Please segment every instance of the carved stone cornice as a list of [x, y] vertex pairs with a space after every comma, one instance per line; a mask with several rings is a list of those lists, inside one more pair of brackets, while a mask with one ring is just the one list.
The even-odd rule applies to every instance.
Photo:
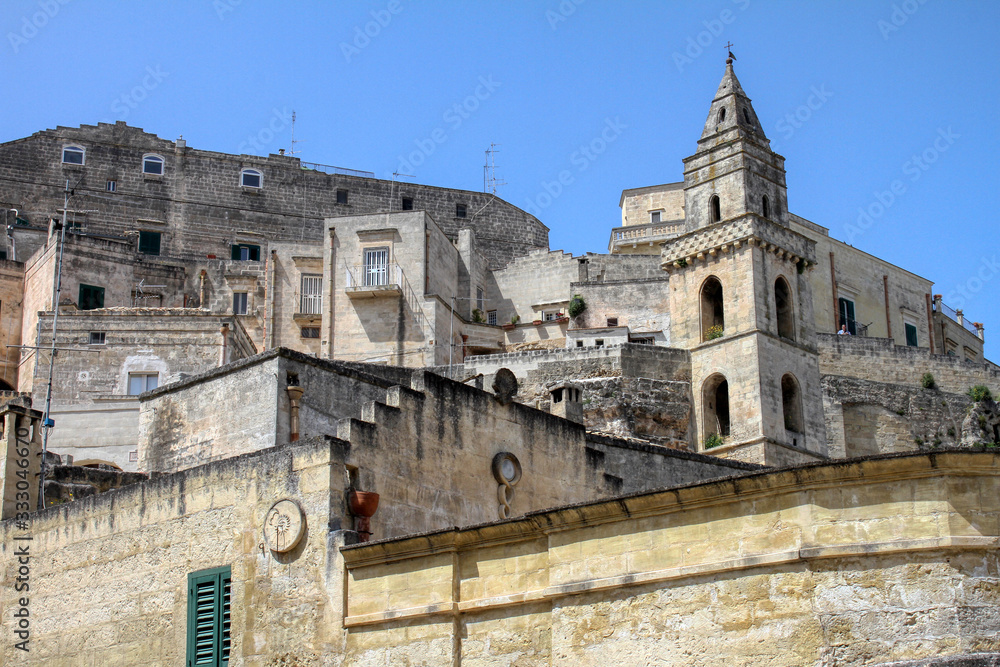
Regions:
[[664, 243], [661, 258], [661, 268], [669, 272], [726, 254], [735, 252], [747, 246], [758, 246], [793, 264], [803, 263], [804, 268], [810, 268], [816, 264], [814, 241], [803, 235], [753, 214], [746, 214], [738, 218], [704, 227], [670, 239]]

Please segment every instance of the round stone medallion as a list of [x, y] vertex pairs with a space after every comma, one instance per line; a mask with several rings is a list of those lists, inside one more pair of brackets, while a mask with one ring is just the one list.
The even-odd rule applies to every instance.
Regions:
[[263, 530], [265, 542], [272, 551], [280, 553], [290, 551], [298, 544], [304, 533], [303, 512], [293, 500], [283, 499], [274, 504], [267, 513], [265, 517]]

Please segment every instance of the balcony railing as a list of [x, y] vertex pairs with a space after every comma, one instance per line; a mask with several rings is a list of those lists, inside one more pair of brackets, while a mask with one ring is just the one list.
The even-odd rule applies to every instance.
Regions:
[[365, 264], [346, 267], [346, 290], [350, 295], [400, 294], [405, 284], [405, 279], [401, 267], [393, 262], [386, 264]]
[[979, 331], [971, 320], [966, 318], [961, 311], [957, 311], [946, 305], [938, 297], [932, 304], [933, 309], [937, 311], [963, 326], [968, 331], [974, 335], [979, 336]]
[[370, 178], [374, 178], [375, 174], [372, 172], [352, 169], [316, 163], [300, 162], [300, 166], [304, 169], [314, 170], [329, 174], [337, 174], [354, 176]]
[[632, 225], [613, 228], [609, 245], [609, 249], [616, 245], [632, 243], [645, 243], [663, 240], [682, 234], [684, 230], [684, 221], [674, 221], [672, 222], [649, 223], [641, 225]]

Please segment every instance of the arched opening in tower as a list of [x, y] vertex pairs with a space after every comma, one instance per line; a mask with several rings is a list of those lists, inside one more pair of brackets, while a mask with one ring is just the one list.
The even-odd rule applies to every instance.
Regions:
[[724, 375], [716, 374], [705, 381], [703, 392], [704, 432], [705, 438], [715, 435], [726, 437], [731, 434], [731, 429], [728, 382]]
[[778, 277], [774, 286], [774, 291], [777, 319], [777, 330], [779, 336], [791, 340], [795, 340], [795, 333], [793, 305], [791, 294], [791, 290], [786, 280], [782, 277]]
[[804, 433], [802, 413], [802, 408], [800, 392], [798, 382], [792, 374], [786, 373], [781, 380], [782, 406], [785, 430], [796, 433]]
[[713, 195], [710, 200], [709, 204], [710, 208], [710, 222], [715, 223], [721, 221], [721, 203], [718, 195]]
[[724, 336], [725, 325], [722, 284], [717, 277], [711, 276], [704, 283], [701, 292], [701, 321], [703, 342]]

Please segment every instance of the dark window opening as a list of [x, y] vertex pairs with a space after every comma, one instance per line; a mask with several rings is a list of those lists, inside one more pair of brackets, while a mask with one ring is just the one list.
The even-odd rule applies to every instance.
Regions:
[[846, 324], [848, 332], [852, 335], [858, 335], [858, 329], [855, 317], [855, 305], [853, 301], [845, 298], [839, 298], [838, 300], [840, 323], [842, 325]]
[[713, 195], [710, 200], [710, 222], [715, 223], [721, 221], [721, 203], [718, 195]]
[[106, 345], [106, 332], [90, 332], [89, 337], [89, 344], [94, 345]]
[[81, 310], [87, 310], [103, 308], [104, 306], [105, 288], [83, 284], [80, 284], [79, 289], [78, 308]]
[[465, 204], [456, 204], [456, 211], [455, 216], [461, 218], [465, 218], [467, 215], [467, 208]]
[[262, 173], [259, 171], [251, 169], [246, 169], [241, 172], [241, 187], [258, 188], [262, 188]]
[[246, 315], [248, 312], [248, 293], [244, 292], [234, 292], [233, 297], [233, 315]]
[[606, 319], [607, 325], [607, 327], [617, 327], [618, 325], [618, 318], [616, 317], [610, 317]]
[[596, 339], [594, 345], [596, 347], [603, 347], [604, 345], [604, 340], [602, 339]]
[[66, 164], [83, 165], [85, 162], [85, 151], [83, 148], [72, 146], [64, 147], [62, 155], [62, 162]]
[[657, 224], [661, 222], [661, 211], [652, 211], [650, 214], [650, 222], [653, 224]]
[[791, 340], [795, 340], [794, 329], [794, 317], [791, 293], [790, 287], [783, 277], [779, 277], [775, 283], [774, 289], [777, 319], [777, 330], [780, 337], [786, 338]]
[[140, 253], [151, 255], [159, 255], [161, 247], [161, 232], [139, 231], [139, 243], [138, 248]]
[[782, 407], [785, 430], [797, 433], [804, 433], [801, 400], [799, 386], [795, 378], [790, 374], [786, 374], [781, 378]]
[[301, 327], [301, 338], [318, 339], [320, 336], [320, 327]]
[[718, 120], [719, 125], [725, 121], [726, 113], [726, 109], [727, 108], [723, 107], [719, 109]]
[[231, 260], [248, 261], [259, 261], [260, 257], [260, 245], [240, 244], [235, 244], [231, 246]]
[[908, 323], [904, 323], [906, 345], [916, 347], [918, 344], [917, 328], [915, 325]]
[[705, 281], [701, 293], [701, 312], [703, 340], [707, 341], [722, 337], [724, 333], [725, 322], [724, 317], [723, 290], [721, 283], [716, 277], [712, 276]]
[[142, 170], [144, 174], [157, 175], [162, 175], [164, 171], [164, 160], [162, 157], [153, 155], [154, 156], [145, 156], [143, 160], [143, 168]]
[[584, 342], [581, 340], [577, 340], [576, 343], [576, 347], [581, 348], [584, 346]]
[[336, 192], [336, 203], [341, 204], [348, 204], [348, 190], [344, 189], [338, 189]]
[[762, 213], [763, 217], [768, 218], [770, 217], [770, 208], [768, 196], [764, 195], [762, 199]]
[[409, 210], [413, 210], [413, 199], [404, 197], [402, 200], [401, 209], [405, 211]]
[[747, 108], [743, 107], [742, 110], [743, 115], [746, 123], [748, 124], [752, 124], [752, 122], [749, 114]]
[[728, 382], [724, 376], [718, 374], [709, 378], [704, 385], [703, 395], [705, 439], [713, 435], [724, 437], [731, 435], [731, 423], [728, 386]]

